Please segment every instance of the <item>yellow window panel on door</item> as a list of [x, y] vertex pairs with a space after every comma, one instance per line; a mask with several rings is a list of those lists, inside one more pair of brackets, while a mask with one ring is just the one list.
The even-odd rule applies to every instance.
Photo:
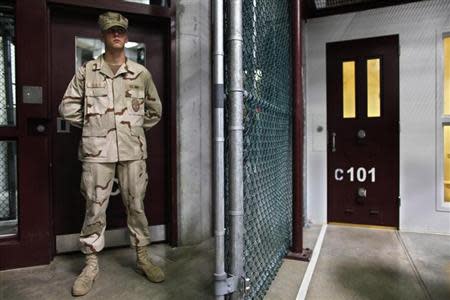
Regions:
[[355, 75], [355, 61], [349, 61], [347, 62], [343, 62], [342, 66], [343, 72], [343, 118], [356, 118], [356, 98]]
[[376, 59], [371, 59], [367, 60], [367, 117], [381, 117], [381, 108], [380, 85], [380, 59], [378, 58]]

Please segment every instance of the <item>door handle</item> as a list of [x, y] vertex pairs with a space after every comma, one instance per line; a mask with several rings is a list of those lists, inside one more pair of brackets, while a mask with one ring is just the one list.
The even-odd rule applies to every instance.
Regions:
[[336, 152], [336, 134], [334, 131], [332, 134], [332, 152]]

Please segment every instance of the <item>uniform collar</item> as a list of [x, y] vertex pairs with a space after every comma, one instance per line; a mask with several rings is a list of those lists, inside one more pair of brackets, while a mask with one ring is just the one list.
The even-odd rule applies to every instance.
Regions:
[[129, 73], [133, 75], [139, 72], [138, 71], [134, 62], [133, 62], [127, 58], [126, 59], [125, 63], [121, 65], [118, 71], [117, 71], [115, 75], [104, 59], [103, 55], [100, 55], [96, 60], [96, 61], [93, 66], [93, 70], [95, 71], [99, 71], [106, 76], [110, 78], [114, 78], [120, 75], [124, 74]]

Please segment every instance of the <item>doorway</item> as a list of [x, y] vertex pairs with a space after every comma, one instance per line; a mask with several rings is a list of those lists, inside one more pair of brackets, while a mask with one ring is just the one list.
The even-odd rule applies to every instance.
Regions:
[[398, 228], [399, 219], [399, 39], [398, 35], [392, 35], [365, 39], [328, 43], [326, 49], [327, 71], [327, 110], [328, 144], [327, 155], [328, 171], [328, 221], [357, 224], [388, 226]]
[[[77, 157], [78, 146], [81, 130], [71, 126], [58, 116], [58, 107], [65, 90], [77, 67], [86, 61], [94, 58], [103, 53], [103, 44], [100, 39], [100, 33], [97, 23], [98, 11], [87, 11], [82, 14], [56, 8], [51, 10], [50, 41], [51, 122], [52, 184], [54, 231], [56, 238], [56, 253], [78, 250], [78, 237], [83, 221], [85, 204], [80, 192], [81, 163]], [[145, 210], [149, 222], [152, 242], [168, 240], [167, 233], [169, 223], [168, 160], [169, 149], [168, 144], [167, 114], [163, 114], [160, 123], [147, 133], [148, 153], [147, 165], [149, 176], [149, 183], [145, 200]], [[166, 28], [160, 23], [126, 15], [130, 22], [129, 35], [130, 42], [125, 46], [128, 58], [144, 65], [150, 70], [164, 108], [168, 106], [168, 76]], [[115, 183], [107, 212], [106, 246], [120, 246], [129, 244], [126, 226], [126, 215], [117, 185]]]

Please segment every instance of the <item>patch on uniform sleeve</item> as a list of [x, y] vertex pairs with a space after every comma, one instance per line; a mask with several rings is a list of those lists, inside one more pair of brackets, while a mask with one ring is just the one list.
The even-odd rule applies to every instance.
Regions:
[[138, 99], [134, 98], [132, 101], [132, 108], [134, 112], [138, 112], [140, 108], [140, 101]]

